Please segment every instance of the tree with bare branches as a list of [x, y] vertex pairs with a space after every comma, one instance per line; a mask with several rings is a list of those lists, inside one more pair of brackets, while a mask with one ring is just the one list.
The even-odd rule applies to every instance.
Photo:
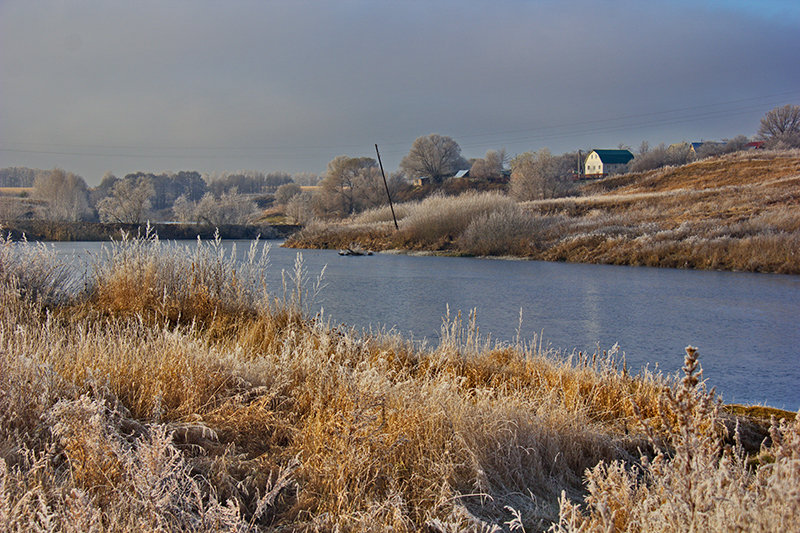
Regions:
[[460, 145], [450, 137], [434, 134], [418, 137], [414, 142], [408, 154], [401, 160], [400, 167], [409, 178], [424, 177], [429, 177], [435, 182], [441, 182], [447, 177], [454, 175], [457, 171], [470, 168], [469, 164], [462, 155]]
[[151, 199], [156, 192], [149, 178], [139, 178], [128, 178], [117, 181], [111, 189], [111, 194], [98, 203], [98, 211], [101, 221], [106, 222], [132, 223], [137, 224], [144, 222], [151, 208]]
[[382, 186], [377, 162], [374, 158], [364, 157], [350, 157], [342, 155], [336, 157], [328, 163], [324, 179], [320, 183], [321, 188], [317, 205], [322, 216], [346, 216], [367, 207], [372, 207], [376, 201], [380, 203], [382, 197]]
[[525, 201], [558, 197], [567, 194], [573, 185], [571, 175], [575, 154], [566, 153], [560, 156], [554, 156], [546, 147], [536, 152], [527, 152], [517, 155], [511, 162], [511, 182], [510, 190], [511, 196], [520, 201]]
[[766, 141], [771, 148], [789, 148], [800, 147], [800, 105], [792, 105], [788, 104], [784, 106], [775, 108], [765, 114], [761, 121], [758, 133], [758, 137]]
[[35, 197], [46, 202], [46, 207], [41, 215], [46, 219], [60, 221], [78, 221], [84, 219], [89, 214], [89, 197], [88, 188], [83, 178], [72, 173], [59, 169], [55, 169], [49, 172], [38, 175], [34, 182], [34, 193]]
[[476, 160], [472, 165], [470, 172], [470, 177], [481, 180], [494, 181], [502, 179], [504, 166], [507, 158], [505, 149], [499, 150], [488, 150], [484, 158]]

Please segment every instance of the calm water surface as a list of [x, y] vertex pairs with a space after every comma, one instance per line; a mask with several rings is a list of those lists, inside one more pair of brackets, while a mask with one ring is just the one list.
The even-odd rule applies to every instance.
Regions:
[[[524, 341], [541, 337], [546, 344], [563, 352], [605, 350], [618, 343], [631, 370], [648, 366], [672, 375], [681, 368], [685, 345], [698, 346], [704, 375], [728, 403], [761, 403], [796, 411], [800, 406], [800, 277], [773, 275], [464, 258], [378, 254], [368, 257], [342, 257], [332, 250], [303, 250], [303, 259], [310, 274], [317, 275], [325, 265], [324, 287], [316, 304], [331, 321], [363, 328], [386, 326], [403, 334], [436, 343], [448, 304], [452, 314], [476, 309], [480, 333], [501, 341], [513, 341], [519, 328]], [[272, 242], [269, 277], [276, 292], [280, 289], [281, 270], [292, 270], [297, 251], [280, 248], [280, 241]], [[102, 243], [55, 243], [58, 253], [85, 255], [85, 251], [98, 251]], [[250, 241], [237, 242], [237, 253], [245, 254]]]

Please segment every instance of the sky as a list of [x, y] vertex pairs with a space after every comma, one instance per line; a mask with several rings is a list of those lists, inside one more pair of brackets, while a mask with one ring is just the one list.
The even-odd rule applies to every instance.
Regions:
[[760, 118], [775, 106], [800, 103], [800, 3], [795, 0], [726, 1], [511, 0], [467, 1], [157, 0], [115, 1], [0, 0], [0, 167], [62, 168], [83, 176], [90, 185], [97, 185], [104, 173], [195, 171], [206, 173], [246, 170], [320, 173], [335, 155], [374, 156], [377, 143], [387, 171], [395, 170], [416, 137], [433, 133], [454, 137], [466, 158], [483, 156], [487, 150], [505, 148], [509, 155], [549, 148], [553, 153], [624, 146], [721, 139], [756, 134]]

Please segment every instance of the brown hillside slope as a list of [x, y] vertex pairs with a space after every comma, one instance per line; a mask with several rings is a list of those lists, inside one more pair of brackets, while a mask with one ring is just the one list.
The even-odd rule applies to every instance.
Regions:
[[768, 181], [789, 177], [800, 177], [800, 151], [769, 152], [751, 151], [732, 154], [725, 157], [706, 159], [683, 166], [612, 177], [584, 187], [584, 193], [598, 193], [612, 191], [619, 194], [642, 192], [661, 192], [679, 190], [697, 190], [710, 189], [727, 186], [738, 186], [761, 185]]
[[541, 201], [524, 204], [527, 210], [540, 216], [557, 217], [562, 234], [549, 236], [537, 255], [543, 259], [640, 265], [792, 273], [800, 272], [800, 151], [759, 153], [748, 152], [710, 159], [679, 167], [614, 177], [583, 187], [584, 197]]

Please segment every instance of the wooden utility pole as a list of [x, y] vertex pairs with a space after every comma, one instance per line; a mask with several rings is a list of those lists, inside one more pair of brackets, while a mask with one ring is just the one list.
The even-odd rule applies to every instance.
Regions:
[[393, 207], [392, 201], [388, 187], [388, 185], [385, 174], [382, 164], [380, 154], [376, 143], [375, 146], [377, 156], [385, 187], [393, 219], [396, 230], [399, 230], [399, 228]]

